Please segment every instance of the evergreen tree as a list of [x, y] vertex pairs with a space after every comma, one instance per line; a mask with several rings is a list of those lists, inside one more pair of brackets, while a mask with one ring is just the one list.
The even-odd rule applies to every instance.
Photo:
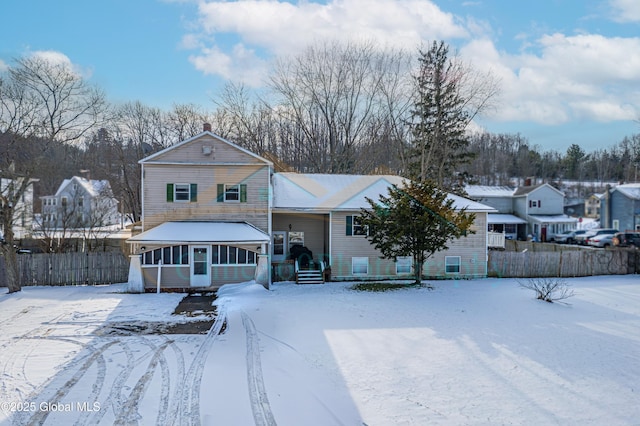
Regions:
[[412, 179], [420, 181], [433, 180], [438, 187], [454, 192], [463, 193], [461, 189], [464, 184], [465, 175], [459, 173], [460, 166], [473, 160], [473, 155], [468, 149], [470, 142], [465, 130], [473, 115], [467, 110], [470, 99], [464, 97], [461, 85], [468, 72], [461, 64], [449, 58], [449, 47], [442, 41], [433, 43], [428, 51], [421, 50], [419, 60], [420, 65], [418, 73], [415, 77], [416, 87], [416, 97], [411, 114], [412, 141], [409, 152], [409, 174]]
[[367, 198], [371, 208], [361, 210], [362, 224], [368, 228], [368, 239], [382, 254], [384, 258], [396, 260], [398, 256], [412, 256], [415, 281], [418, 285], [421, 281], [424, 262], [435, 253], [448, 248], [447, 244], [451, 241], [472, 232], [470, 228], [476, 216], [463, 210], [456, 210], [453, 206], [454, 200], [432, 182], [428, 180], [421, 182], [409, 181], [401, 188], [394, 185], [388, 190], [389, 196], [381, 196], [377, 202]]

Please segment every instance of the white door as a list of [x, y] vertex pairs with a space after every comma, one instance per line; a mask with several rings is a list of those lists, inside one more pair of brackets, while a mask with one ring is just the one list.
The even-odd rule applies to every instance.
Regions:
[[285, 260], [287, 254], [286, 239], [286, 231], [274, 231], [272, 238], [272, 260], [277, 262]]
[[191, 246], [191, 253], [190, 282], [192, 287], [203, 287], [210, 286], [211, 283], [210, 278], [211, 263], [210, 261], [209, 246]]

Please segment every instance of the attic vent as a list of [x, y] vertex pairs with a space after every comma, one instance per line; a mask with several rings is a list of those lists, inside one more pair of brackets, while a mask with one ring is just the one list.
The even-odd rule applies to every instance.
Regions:
[[207, 156], [211, 155], [213, 151], [213, 147], [208, 145], [204, 145], [203, 147], [202, 145], [202, 153]]

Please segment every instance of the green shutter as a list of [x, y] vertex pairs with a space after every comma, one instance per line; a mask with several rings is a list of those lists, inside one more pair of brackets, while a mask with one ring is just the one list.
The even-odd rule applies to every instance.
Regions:
[[166, 201], [169, 202], [173, 202], [174, 192], [174, 186], [172, 183], [168, 183], [166, 186]]
[[223, 202], [224, 200], [224, 184], [217, 184], [217, 202]]
[[192, 183], [191, 185], [190, 183], [190, 202], [197, 202], [197, 184]]
[[346, 234], [347, 236], [351, 236], [352, 234], [352, 216], [346, 216]]
[[247, 185], [245, 184], [241, 184], [240, 187], [240, 202], [247, 202]]

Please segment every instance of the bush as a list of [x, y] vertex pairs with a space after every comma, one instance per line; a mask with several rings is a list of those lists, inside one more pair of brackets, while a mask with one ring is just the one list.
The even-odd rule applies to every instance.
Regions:
[[524, 288], [532, 290], [536, 293], [536, 298], [551, 303], [569, 298], [575, 295], [574, 291], [571, 289], [569, 284], [564, 280], [560, 278], [529, 278], [526, 282], [518, 281], [519, 285]]

